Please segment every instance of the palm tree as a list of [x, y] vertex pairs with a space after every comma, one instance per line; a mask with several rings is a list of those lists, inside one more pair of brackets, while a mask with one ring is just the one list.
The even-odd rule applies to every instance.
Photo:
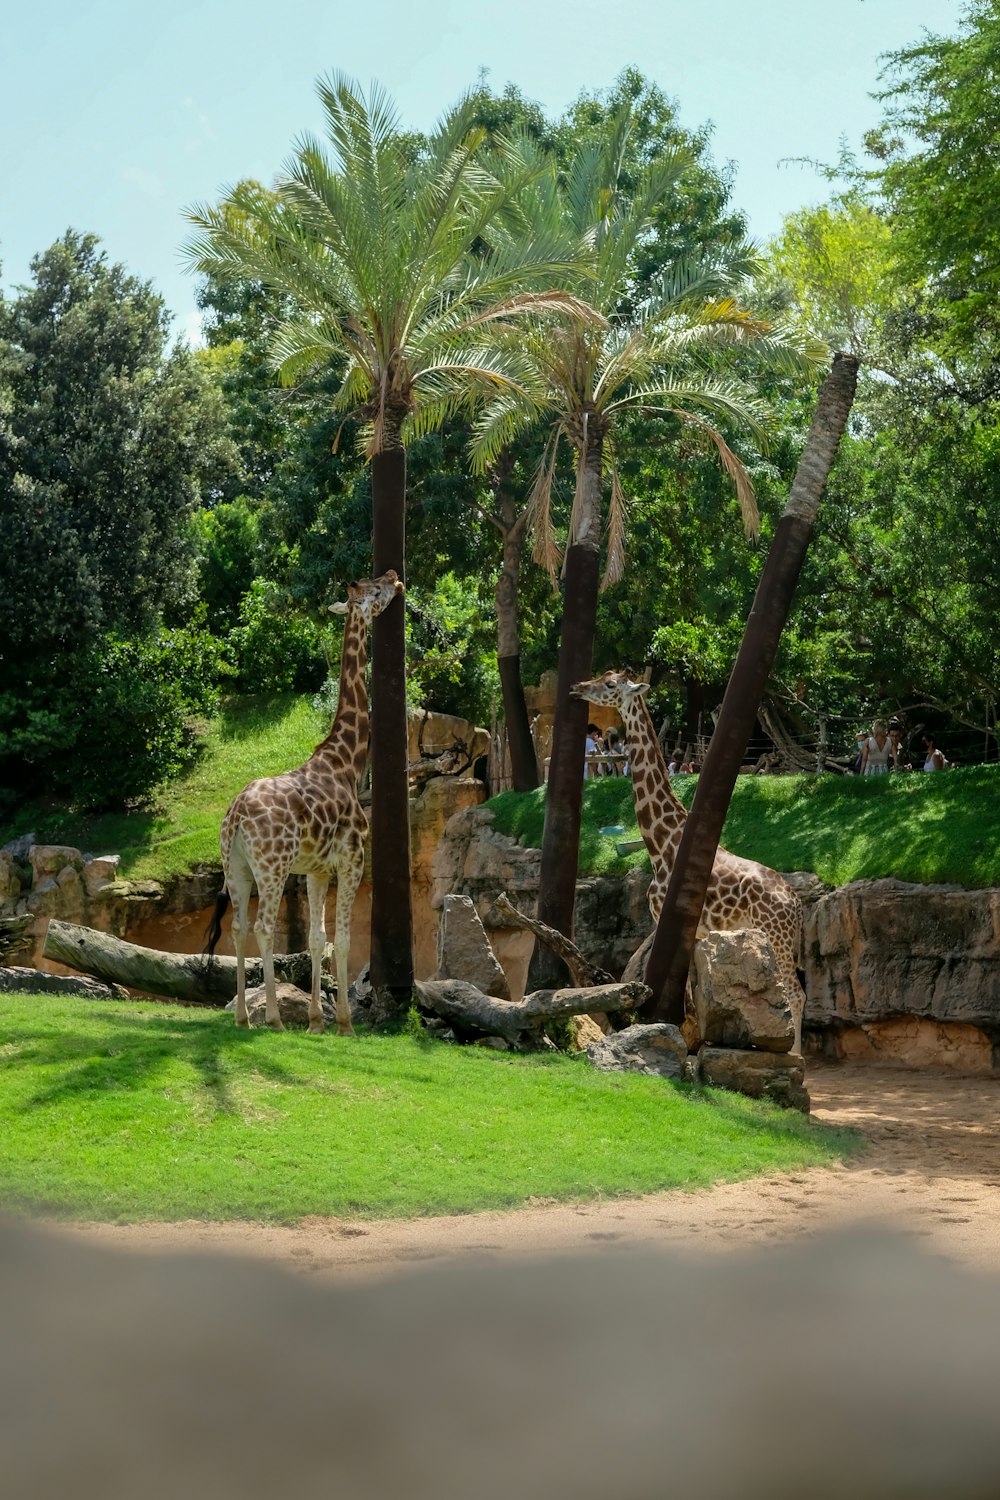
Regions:
[[[534, 370], [534, 382], [500, 391], [485, 405], [475, 427], [473, 458], [483, 468], [544, 412], [551, 428], [531, 500], [536, 556], [555, 578], [561, 562], [564, 592], [556, 709], [542, 848], [539, 919], [571, 935], [578, 855], [587, 708], [569, 695], [572, 683], [590, 677], [599, 591], [624, 577], [627, 510], [615, 463], [615, 430], [630, 410], [672, 418], [712, 444], [734, 482], [748, 533], [756, 532], [758, 518], [750, 479], [719, 427], [735, 425], [763, 439], [767, 409], [742, 380], [726, 372], [726, 358], [736, 353], [789, 368], [815, 353], [815, 345], [751, 315], [734, 293], [758, 265], [753, 247], [742, 243], [714, 254], [692, 255], [666, 267], [637, 294], [632, 271], [663, 197], [672, 192], [692, 159], [682, 148], [665, 151], [645, 167], [628, 195], [619, 188], [631, 121], [625, 111], [613, 121], [605, 142], [583, 144], [562, 178], [553, 173], [535, 183], [518, 204], [536, 234], [561, 222], [586, 255], [591, 280], [568, 283], [603, 317], [566, 317], [556, 327], [529, 316], [514, 333], [499, 319], [492, 332], [499, 348], [516, 352]], [[576, 485], [565, 551], [556, 546], [549, 507], [558, 446], [564, 437], [575, 451]], [[610, 512], [606, 527], [602, 500], [605, 478], [610, 480]], [[606, 535], [606, 561], [601, 579], [601, 549]]]
[[653, 991], [649, 1018], [681, 1024], [684, 1016], [684, 991], [699, 923], [718, 846], [734, 786], [784, 628], [830, 472], [853, 404], [858, 374], [858, 357], [838, 353], [820, 393], [812, 424], [783, 515], [779, 521], [703, 767], [692, 808], [686, 822], [648, 958], [645, 979]]
[[[377, 87], [366, 96], [337, 74], [317, 85], [325, 117], [326, 142], [302, 138], [272, 191], [243, 182], [217, 207], [197, 207], [189, 216], [202, 231], [188, 247], [192, 266], [221, 278], [249, 276], [288, 296], [295, 310], [276, 330], [271, 353], [282, 380], [288, 383], [320, 365], [342, 372], [334, 407], [363, 416], [372, 475], [373, 573], [405, 572], [406, 441], [492, 392], [522, 393], [517, 349], [487, 345], [482, 332], [497, 318], [509, 326], [528, 313], [565, 312], [586, 321], [586, 308], [578, 298], [550, 289], [576, 266], [565, 254], [565, 233], [560, 225], [513, 235], [506, 220], [519, 195], [545, 168], [545, 162], [515, 140], [495, 143], [491, 160], [504, 164], [500, 174], [479, 158], [485, 132], [471, 127], [468, 101], [452, 111], [422, 147], [401, 135], [395, 107]], [[401, 599], [380, 616], [373, 633], [372, 707], [373, 863], [371, 979], [386, 1014], [410, 1002], [413, 974], [408, 815], [404, 608]]]

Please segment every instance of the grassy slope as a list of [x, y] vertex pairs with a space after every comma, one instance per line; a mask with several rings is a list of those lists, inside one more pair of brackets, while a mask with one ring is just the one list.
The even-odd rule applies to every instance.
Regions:
[[[972, 887], [1000, 885], [1000, 766], [965, 768], [935, 777], [916, 773], [886, 778], [740, 777], [723, 838], [727, 848], [781, 870], [806, 869], [835, 884], [867, 876], [891, 876], [919, 882], [946, 881]], [[299, 765], [326, 730], [304, 698], [232, 704], [212, 727], [203, 756], [189, 774], [165, 790], [152, 810], [90, 818], [62, 810], [28, 806], [0, 832], [0, 844], [30, 828], [40, 841], [69, 844], [93, 853], [121, 853], [124, 878], [165, 880], [200, 863], [218, 863], [218, 829], [229, 802], [249, 780]], [[600, 835], [600, 826], [624, 824], [626, 837], [638, 837], [628, 780], [598, 777], [586, 783], [581, 872], [610, 872], [648, 863], [644, 851], [621, 860], [614, 851], [614, 839]], [[492, 800], [498, 827], [531, 845], [541, 844], [542, 792], [524, 795], [509, 793]], [[694, 778], [682, 778], [677, 787], [688, 805], [694, 793]]]
[[232, 1218], [292, 1221], [308, 1214], [404, 1216], [512, 1205], [534, 1196], [578, 1198], [738, 1179], [760, 1172], [827, 1163], [856, 1149], [856, 1138], [732, 1094], [675, 1086], [642, 1076], [603, 1074], [564, 1055], [527, 1057], [448, 1045], [412, 1036], [363, 1036], [352, 1041], [236, 1029], [229, 1016], [146, 1002], [102, 1003], [46, 997], [0, 996], [0, 1202], [62, 1215], [114, 1220]]
[[211, 726], [200, 761], [182, 778], [165, 789], [152, 810], [90, 816], [59, 809], [25, 808], [13, 823], [0, 830], [0, 845], [17, 834], [31, 830], [39, 841], [66, 844], [95, 854], [120, 853], [122, 878], [166, 880], [201, 863], [219, 863], [219, 826], [232, 799], [251, 779], [275, 774], [303, 763], [326, 731], [307, 699], [287, 696], [276, 700], [246, 700], [230, 705]]
[[[1000, 885], [1000, 766], [981, 766], [931, 776], [918, 773], [876, 778], [814, 777], [741, 777], [737, 782], [722, 840], [729, 850], [781, 870], [810, 870], [832, 885], [862, 878], [889, 876], [919, 883], [947, 882], [973, 888]], [[639, 838], [629, 781], [622, 778], [600, 778], [585, 783], [580, 868], [589, 873], [607, 873], [649, 863], [645, 850], [621, 859], [615, 852], [615, 837], [600, 835], [601, 826], [621, 824], [626, 831], [618, 839]], [[531, 846], [540, 846], [543, 820], [543, 791], [528, 794], [506, 793], [490, 801], [498, 829]], [[697, 778], [679, 780], [677, 789], [687, 806], [692, 801]]]

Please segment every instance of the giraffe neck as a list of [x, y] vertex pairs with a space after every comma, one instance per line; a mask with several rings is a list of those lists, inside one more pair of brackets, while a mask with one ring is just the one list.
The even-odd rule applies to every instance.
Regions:
[[367, 625], [360, 611], [352, 606], [346, 617], [342, 650], [337, 713], [328, 735], [315, 749], [312, 759], [320, 757], [339, 768], [350, 769], [357, 778], [362, 774], [368, 754], [369, 736], [369, 709], [365, 675], [367, 660]]
[[655, 870], [669, 870], [686, 820], [686, 812], [673, 790], [652, 720], [643, 698], [636, 694], [624, 702], [621, 710], [629, 745], [630, 773], [632, 779], [637, 820]]

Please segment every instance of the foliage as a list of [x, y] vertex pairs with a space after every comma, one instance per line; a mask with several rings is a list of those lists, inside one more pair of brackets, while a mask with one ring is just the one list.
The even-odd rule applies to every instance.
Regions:
[[182, 350], [166, 353], [166, 312], [151, 288], [108, 262], [94, 237], [71, 232], [32, 262], [33, 283], [0, 308], [0, 663], [5, 686], [0, 703], [0, 783], [8, 800], [43, 787], [94, 803], [137, 798], [188, 761], [191, 751], [190, 714], [203, 712], [202, 663], [218, 656], [196, 628], [160, 635], [162, 619], [180, 625], [193, 613], [194, 571], [187, 519], [232, 463], [220, 397], [194, 357]]
[[197, 754], [203, 719], [218, 707], [217, 683], [223, 667], [221, 645], [198, 625], [166, 631], [142, 639], [124, 640], [111, 636], [99, 645], [63, 659], [64, 675], [56, 684], [23, 680], [16, 689], [0, 693], [0, 781], [32, 788], [41, 786], [68, 799], [81, 809], [121, 806], [142, 801], [165, 780], [178, 774]]
[[242, 1218], [291, 1223], [307, 1215], [410, 1216], [512, 1206], [537, 1196], [577, 1199], [679, 1186], [692, 1187], [837, 1160], [856, 1148], [856, 1138], [740, 1096], [673, 1085], [642, 1076], [605, 1074], [569, 1058], [506, 1055], [403, 1035], [316, 1040], [304, 1034], [239, 1031], [230, 1016], [150, 1002], [105, 1003], [0, 996], [0, 1043], [4, 1056], [0, 1109], [5, 1146], [0, 1172], [3, 1204], [70, 1217], [121, 1221]]
[[489, 649], [490, 625], [474, 581], [464, 582], [453, 571], [441, 575], [431, 589], [411, 588], [406, 599], [410, 622], [408, 692], [414, 705], [488, 724], [499, 697], [499, 683], [495, 653]]
[[1000, 60], [1000, 5], [997, 0], [969, 0], [954, 36], [926, 35], [919, 43], [890, 54], [885, 70], [887, 114], [881, 130], [873, 133], [868, 144], [884, 163], [880, 182], [892, 219], [894, 252], [904, 284], [921, 286], [926, 280], [942, 312], [945, 347], [978, 360], [984, 336], [994, 348], [1000, 325], [997, 309], [1000, 286], [1000, 225], [994, 208], [1000, 196], [1000, 167], [995, 146], [1000, 130], [1000, 93], [996, 85]]
[[226, 639], [232, 658], [236, 689], [243, 693], [285, 693], [294, 689], [315, 691], [325, 679], [327, 666], [320, 629], [313, 621], [287, 607], [288, 600], [271, 584], [262, 578], [255, 578], [240, 601], [238, 621]]

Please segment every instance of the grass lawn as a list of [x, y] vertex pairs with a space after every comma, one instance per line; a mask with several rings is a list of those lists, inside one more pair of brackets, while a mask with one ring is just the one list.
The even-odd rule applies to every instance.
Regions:
[[[730, 851], [782, 871], [809, 870], [832, 886], [863, 878], [891, 876], [916, 883], [955, 883], [972, 889], [1000, 885], [1000, 765], [963, 768], [938, 775], [907, 773], [885, 777], [738, 777], [722, 839]], [[584, 874], [614, 873], [649, 863], [645, 850], [620, 858], [615, 851], [616, 837], [600, 834], [602, 826], [623, 825], [619, 840], [638, 838], [630, 780], [607, 776], [585, 782], [580, 868]], [[497, 829], [532, 847], [540, 847], [544, 812], [544, 788], [532, 793], [505, 793], [489, 801]], [[674, 783], [683, 802], [690, 807], [698, 778], [688, 776]]]
[[61, 1216], [118, 1221], [244, 1218], [287, 1223], [308, 1215], [411, 1216], [517, 1205], [532, 1197], [575, 1199], [707, 1184], [833, 1161], [856, 1149], [857, 1137], [734, 1095], [633, 1075], [603, 1074], [566, 1055], [524, 1056], [451, 1046], [414, 1035], [309, 1038], [306, 1034], [238, 1030], [228, 1015], [148, 1002], [99, 1003], [50, 997], [0, 996], [0, 1205]]

